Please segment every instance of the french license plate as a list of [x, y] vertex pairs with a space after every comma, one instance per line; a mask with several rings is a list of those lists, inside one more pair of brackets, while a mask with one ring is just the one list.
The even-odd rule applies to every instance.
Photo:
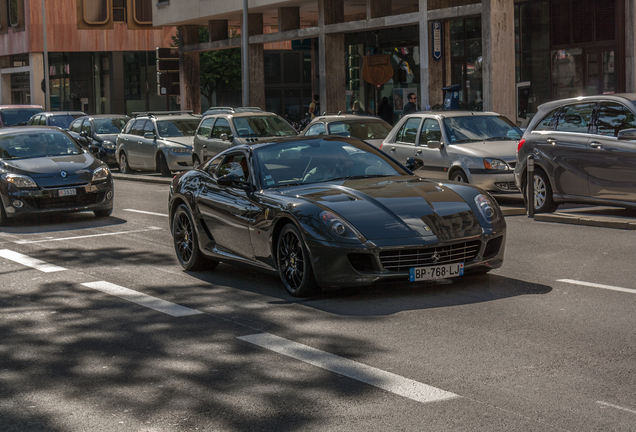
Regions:
[[77, 194], [77, 193], [76, 189], [60, 189], [58, 192], [60, 197], [65, 196], [73, 196]]
[[455, 263], [451, 264], [415, 268], [410, 268], [410, 281], [420, 281], [440, 279], [461, 276], [464, 274], [464, 263]]

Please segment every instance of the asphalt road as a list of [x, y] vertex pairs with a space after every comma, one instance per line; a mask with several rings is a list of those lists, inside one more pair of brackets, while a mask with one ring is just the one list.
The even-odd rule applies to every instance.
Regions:
[[97, 219], [89, 213], [28, 220], [0, 230], [0, 430], [9, 431], [461, 431], [636, 431], [636, 286], [633, 260], [636, 231], [536, 222], [524, 216], [508, 217], [506, 260], [502, 268], [484, 276], [413, 285], [406, 283], [338, 292], [300, 301], [287, 295], [277, 277], [225, 264], [210, 272], [183, 272], [176, 260], [168, 228], [167, 207], [168, 186], [116, 180], [116, 207], [111, 218]]

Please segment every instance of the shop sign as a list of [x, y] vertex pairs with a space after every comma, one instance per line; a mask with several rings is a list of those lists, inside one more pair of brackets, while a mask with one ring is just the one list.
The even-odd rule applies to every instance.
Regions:
[[433, 58], [437, 61], [441, 60], [442, 54], [442, 25], [441, 21], [434, 21], [432, 24], [433, 54]]
[[390, 61], [390, 54], [383, 54], [381, 55], [367, 55], [363, 57], [362, 78], [367, 82], [374, 85], [378, 88], [385, 83], [392, 79], [394, 74], [394, 71]]

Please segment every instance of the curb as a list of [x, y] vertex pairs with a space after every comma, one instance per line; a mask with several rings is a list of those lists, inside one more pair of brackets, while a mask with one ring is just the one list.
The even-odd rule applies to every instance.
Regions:
[[636, 230], [636, 221], [620, 218], [602, 217], [592, 217], [584, 215], [582, 216], [560, 213], [562, 214], [541, 214], [535, 215], [534, 219], [537, 221], [562, 223], [565, 224], [579, 225], [600, 227], [617, 229], [632, 230]]

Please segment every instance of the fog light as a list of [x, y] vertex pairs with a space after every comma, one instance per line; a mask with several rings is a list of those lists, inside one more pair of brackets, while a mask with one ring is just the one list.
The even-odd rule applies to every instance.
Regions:
[[111, 200], [113, 197], [113, 191], [108, 191], [106, 194], [106, 196], [107, 200]]
[[23, 203], [22, 201], [18, 200], [14, 200], [12, 204], [14, 208], [22, 208], [24, 204]]

